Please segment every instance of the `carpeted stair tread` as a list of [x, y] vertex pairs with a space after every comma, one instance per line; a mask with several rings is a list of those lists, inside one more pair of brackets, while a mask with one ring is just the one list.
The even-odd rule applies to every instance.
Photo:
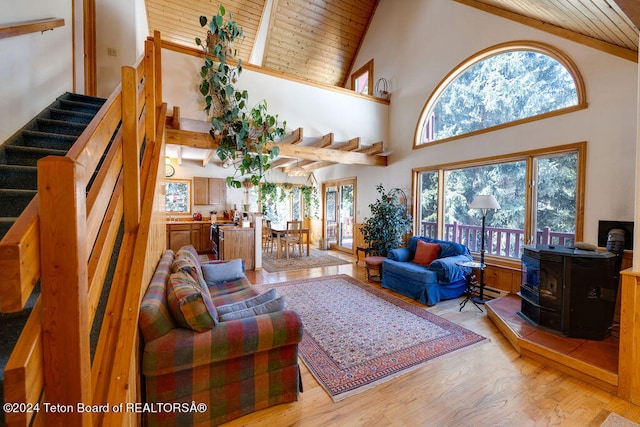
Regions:
[[38, 129], [37, 130], [41, 132], [75, 136], [76, 137], [80, 135], [84, 130], [87, 126], [84, 124], [78, 123], [44, 118], [40, 118], [36, 121]]
[[0, 188], [9, 189], [22, 189], [37, 190], [37, 167], [33, 166], [13, 165], [4, 165], [0, 164]]
[[59, 99], [61, 109], [77, 111], [91, 114], [95, 115], [98, 112], [102, 105], [98, 104], [84, 102], [80, 102], [71, 100], [63, 99]]
[[85, 113], [71, 110], [67, 110], [55, 108], [50, 108], [49, 111], [50, 118], [54, 120], [59, 120], [76, 123], [88, 124], [93, 118], [94, 114]]
[[37, 166], [37, 161], [42, 158], [52, 155], [65, 156], [68, 150], [62, 150], [42, 148], [32, 147], [27, 147], [9, 146], [5, 148], [6, 154], [6, 164], [21, 164], [31, 166]]
[[41, 148], [55, 149], [68, 151], [77, 139], [77, 136], [64, 134], [50, 133], [28, 130], [22, 132], [22, 138], [17, 138], [13, 145], [16, 146], [25, 146]]
[[18, 217], [37, 193], [37, 190], [4, 189], [0, 189], [0, 217]]

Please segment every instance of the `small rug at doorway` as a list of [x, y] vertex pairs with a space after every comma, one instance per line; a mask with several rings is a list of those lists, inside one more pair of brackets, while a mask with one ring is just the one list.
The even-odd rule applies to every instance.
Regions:
[[293, 255], [288, 258], [282, 257], [276, 260], [276, 250], [272, 254], [263, 250], [262, 268], [266, 271], [271, 273], [294, 270], [311, 268], [332, 266], [346, 264], [350, 264], [350, 261], [341, 259], [324, 253], [322, 251], [310, 248], [309, 256], [306, 256], [305, 248], [303, 252], [303, 256]]
[[298, 312], [304, 325], [303, 339], [299, 346], [300, 357], [310, 371], [335, 402], [373, 387], [381, 383], [409, 372], [437, 358], [488, 340], [481, 336], [432, 313], [346, 275], [335, 275], [326, 277], [293, 281], [277, 284], [259, 285], [262, 292], [274, 287], [280, 295], [284, 295], [288, 307]]

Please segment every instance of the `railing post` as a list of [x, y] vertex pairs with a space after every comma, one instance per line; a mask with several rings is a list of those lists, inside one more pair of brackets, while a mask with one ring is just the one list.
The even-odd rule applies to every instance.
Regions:
[[540, 243], [547, 244], [551, 244], [550, 234], [550, 230], [551, 231], [549, 227], [544, 227], [542, 233], [542, 242]]
[[92, 422], [91, 413], [78, 411], [78, 404], [91, 405], [90, 333], [89, 316], [86, 229], [86, 180], [83, 167], [69, 157], [48, 157], [38, 162], [38, 182], [40, 238], [42, 321], [44, 360], [45, 400], [51, 409], [43, 408], [46, 425], [61, 425], [90, 426]]
[[140, 221], [140, 200], [141, 196], [140, 181], [140, 148], [138, 144], [138, 133], [139, 119], [137, 109], [138, 76], [135, 68], [127, 66], [122, 66], [122, 107], [123, 151], [124, 215], [124, 225], [126, 233], [136, 232]]

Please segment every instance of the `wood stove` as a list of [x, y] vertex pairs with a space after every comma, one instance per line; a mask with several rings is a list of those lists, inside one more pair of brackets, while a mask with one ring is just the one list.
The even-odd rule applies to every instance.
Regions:
[[521, 316], [533, 324], [551, 332], [571, 337], [593, 339], [604, 339], [608, 334], [613, 321], [617, 291], [616, 254], [604, 251], [585, 251], [569, 247], [546, 245], [524, 246], [522, 258], [522, 278], [520, 295], [522, 299]]

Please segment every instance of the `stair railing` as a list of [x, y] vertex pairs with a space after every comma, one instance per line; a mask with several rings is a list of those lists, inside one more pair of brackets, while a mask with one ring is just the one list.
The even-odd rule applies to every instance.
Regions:
[[[141, 425], [140, 413], [127, 411], [128, 405], [141, 401], [138, 355], [138, 316], [140, 300], [165, 247], [163, 174], [165, 105], [161, 103], [160, 69], [160, 34], [156, 33], [153, 40], [145, 42], [145, 55], [132, 67], [122, 67], [122, 82], [65, 157], [47, 157], [38, 163], [38, 195], [27, 208], [30, 217], [21, 221], [27, 236], [13, 237], [20, 244], [13, 249], [21, 256], [30, 255], [30, 259], [19, 258], [22, 264], [29, 264], [29, 279], [19, 278], [19, 286], [13, 288], [13, 304], [23, 304], [37, 279], [41, 279], [41, 293], [5, 369], [5, 401], [24, 404], [37, 410], [6, 413], [7, 425], [55, 424], [74, 425]], [[123, 234], [95, 353], [92, 361], [89, 335], [111, 258], [119, 232]], [[87, 183], [97, 170], [88, 194]], [[90, 405], [99, 410], [92, 412], [82, 411]]]

